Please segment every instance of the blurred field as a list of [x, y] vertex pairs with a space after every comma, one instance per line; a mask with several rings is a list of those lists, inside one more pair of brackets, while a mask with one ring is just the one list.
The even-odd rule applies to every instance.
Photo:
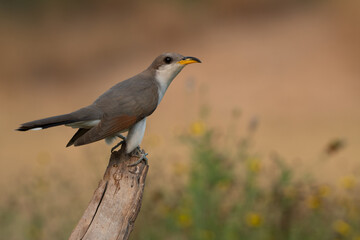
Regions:
[[[9, 217], [9, 225], [28, 229], [15, 234], [11, 226], [3, 230], [13, 239], [22, 239], [25, 231], [28, 239], [47, 239], [55, 236], [66, 237], [81, 214], [107, 163], [110, 148], [102, 142], [79, 148], [64, 148], [73, 133], [71, 128], [56, 128], [45, 131], [22, 133], [13, 131], [20, 123], [40, 118], [72, 111], [92, 102], [99, 95], [117, 82], [142, 71], [160, 52], [171, 51], [200, 58], [203, 64], [188, 66], [173, 82], [159, 108], [149, 119], [143, 146], [149, 153], [151, 166], [147, 184], [149, 194], [163, 188], [170, 190], [187, 182], [180, 177], [174, 186], [163, 186], [164, 179], [174, 181], [174, 171], [189, 163], [189, 149], [176, 137], [186, 131], [192, 123], [200, 118], [201, 109], [210, 109], [205, 127], [214, 128], [221, 135], [233, 130], [235, 135], [244, 135], [249, 122], [255, 118], [260, 122], [253, 144], [254, 151], [265, 161], [275, 151], [300, 173], [309, 172], [321, 182], [335, 184], [345, 175], [358, 175], [360, 150], [360, 60], [359, 5], [353, 1], [295, 1], [257, 1], [253, 4], [248, 1], [228, 1], [207, 3], [202, 1], [165, 3], [160, 1], [132, 3], [106, 1], [102, 3], [93, 0], [88, 6], [66, 4], [56, 1], [44, 6], [37, 2], [34, 8], [23, 8], [7, 3], [2, 4], [2, 20], [0, 24], [0, 104], [2, 111], [0, 122], [1, 135], [0, 140], [0, 186], [4, 193], [0, 198], [1, 216]], [[344, 149], [321, 164], [314, 164], [315, 159], [321, 158], [326, 145], [334, 139], [342, 139], [345, 143]], [[233, 111], [240, 113], [239, 121], [235, 125], [231, 119]], [[11, 213], [5, 214], [14, 198], [16, 202]], [[28, 225], [29, 221], [35, 224], [33, 232]], [[69, 210], [69, 220], [63, 214]], [[37, 232], [44, 224], [47, 229]], [[49, 222], [50, 216], [58, 216]]]

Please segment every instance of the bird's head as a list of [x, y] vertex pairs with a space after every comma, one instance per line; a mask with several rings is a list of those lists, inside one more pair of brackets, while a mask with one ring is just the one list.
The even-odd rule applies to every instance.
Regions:
[[157, 77], [171, 82], [174, 77], [187, 65], [193, 63], [201, 63], [201, 62], [198, 58], [192, 57], [185, 57], [179, 54], [175, 53], [163, 53], [155, 59], [149, 68], [154, 71]]

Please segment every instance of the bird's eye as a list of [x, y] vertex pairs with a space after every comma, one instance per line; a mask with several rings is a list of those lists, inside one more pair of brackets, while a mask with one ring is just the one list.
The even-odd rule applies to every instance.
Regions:
[[172, 58], [170, 57], [165, 57], [164, 61], [166, 64], [170, 64], [172, 62]]

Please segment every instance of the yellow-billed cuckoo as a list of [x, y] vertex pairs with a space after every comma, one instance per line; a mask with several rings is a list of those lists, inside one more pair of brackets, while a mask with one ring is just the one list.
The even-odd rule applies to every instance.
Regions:
[[124, 81], [118, 83], [103, 94], [92, 104], [71, 113], [28, 122], [21, 125], [17, 130], [21, 131], [36, 130], [62, 125], [78, 128], [78, 130], [68, 143], [67, 147], [72, 145], [77, 146], [84, 145], [104, 139], [110, 144], [114, 138], [119, 137], [124, 138], [121, 133], [128, 131], [126, 142], [126, 152], [130, 153], [140, 145], [144, 135], [146, 124], [146, 118], [153, 113], [159, 104], [171, 82], [184, 67], [185, 65], [193, 63], [200, 63], [201, 61], [194, 57], [185, 57], [176, 53], [164, 53], [157, 57], [146, 70]]

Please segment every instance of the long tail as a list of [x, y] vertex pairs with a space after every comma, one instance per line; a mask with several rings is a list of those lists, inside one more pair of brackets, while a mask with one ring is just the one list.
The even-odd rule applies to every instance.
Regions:
[[29, 122], [21, 124], [21, 126], [17, 129], [15, 130], [21, 131], [25, 131], [33, 129], [34, 130], [45, 129], [51, 127], [67, 124], [72, 123], [77, 121], [72, 114], [63, 114], [65, 115], [61, 115], [42, 119]]
[[100, 119], [103, 113], [95, 106], [90, 105], [90, 106], [85, 107], [71, 113], [56, 116], [42, 119], [29, 122], [21, 124], [21, 126], [17, 129], [15, 130], [21, 131], [25, 131], [33, 129], [34, 130], [44, 129], [56, 126], [73, 123], [81, 121], [84, 121]]

